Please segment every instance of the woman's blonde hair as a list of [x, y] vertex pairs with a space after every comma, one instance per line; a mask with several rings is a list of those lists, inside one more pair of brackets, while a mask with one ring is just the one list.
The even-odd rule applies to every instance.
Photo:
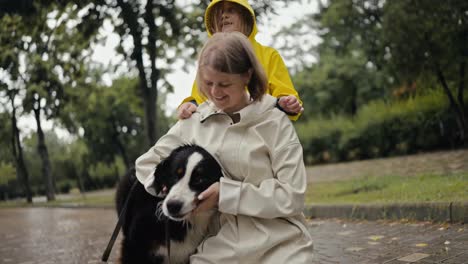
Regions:
[[203, 68], [208, 66], [217, 71], [230, 74], [247, 74], [251, 69], [251, 77], [247, 85], [247, 88], [251, 98], [254, 101], [260, 101], [267, 89], [267, 79], [263, 68], [256, 57], [252, 46], [248, 39], [242, 34], [238, 32], [234, 32], [226, 33], [220, 32], [214, 34], [205, 44], [200, 53], [198, 61], [197, 80], [197, 85], [200, 93], [206, 97], [206, 95], [203, 90], [203, 84], [200, 80], [200, 73]]
[[[223, 3], [226, 1], [220, 1], [211, 7], [208, 16], [208, 21], [207, 25], [209, 25], [208, 31], [212, 34], [222, 31], [219, 26], [222, 18], [223, 8]], [[249, 37], [253, 29], [254, 24], [252, 14], [246, 8], [241, 5], [234, 2], [230, 2], [234, 5], [241, 15], [241, 31], [245, 36]]]

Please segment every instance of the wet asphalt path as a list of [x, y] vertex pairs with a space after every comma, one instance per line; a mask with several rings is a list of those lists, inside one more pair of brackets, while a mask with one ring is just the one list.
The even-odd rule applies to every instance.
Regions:
[[[390, 264], [401, 263], [468, 263], [468, 231], [465, 225], [434, 224], [422, 222], [389, 222], [347, 221], [332, 219], [327, 220], [319, 219], [310, 221], [310, 231], [314, 239], [315, 247], [315, 258], [313, 263], [386, 263]], [[0, 209], [0, 263], [10, 264], [68, 264], [101, 263], [100, 259], [112, 232], [117, 218], [113, 209], [75, 209], [53, 208], [16, 208], [14, 209]], [[108, 263], [116, 263], [118, 253], [119, 241], [117, 241]]]

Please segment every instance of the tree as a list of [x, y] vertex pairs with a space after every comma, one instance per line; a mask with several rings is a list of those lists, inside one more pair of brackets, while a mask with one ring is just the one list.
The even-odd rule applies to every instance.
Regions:
[[[279, 36], [292, 37], [295, 28], [314, 30], [320, 34], [322, 41], [318, 46], [309, 48], [309, 53], [316, 54], [320, 61], [315, 65], [307, 68], [295, 77], [295, 81], [302, 85], [309, 75], [315, 78], [306, 84], [314, 88], [308, 90], [298, 87], [299, 91], [311, 94], [308, 98], [313, 98], [309, 105], [315, 106], [322, 105], [322, 110], [329, 110], [331, 105], [326, 103], [329, 98], [334, 98], [338, 106], [345, 106], [346, 112], [352, 114], [360, 104], [381, 97], [392, 99], [390, 95], [399, 94], [400, 90], [413, 91], [432, 86], [436, 82], [444, 89], [458, 122], [460, 140], [465, 140], [468, 129], [465, 105], [463, 99], [466, 80], [466, 64], [468, 56], [468, 16], [467, 18], [468, 2], [460, 0], [452, 0], [444, 2], [418, 0], [404, 1], [364, 0], [359, 1], [349, 0], [330, 0], [325, 3], [317, 14], [311, 14], [295, 23], [293, 27], [282, 31]], [[297, 54], [304, 54], [308, 50], [301, 50], [300, 43], [288, 47]], [[350, 107], [342, 102], [353, 102]], [[366, 95], [357, 101], [359, 94]]]
[[[76, 81], [83, 72], [83, 61], [90, 53], [83, 52], [90, 44], [89, 40], [97, 33], [96, 21], [101, 21], [95, 11], [83, 1], [78, 4], [69, 3], [65, 1], [60, 2], [36, 1], [27, 9], [28, 13], [2, 13], [2, 21], [11, 21], [9, 31], [2, 31], [1, 44], [5, 48], [2, 57], [4, 62], [2, 67], [8, 74], [11, 84], [16, 86], [9, 90], [16, 90], [16, 94], [22, 95], [24, 113], [32, 112], [36, 121], [38, 140], [37, 150], [42, 161], [42, 171], [47, 191], [47, 197], [49, 201], [55, 199], [54, 180], [52, 176], [49, 156], [42, 128], [42, 120], [55, 118], [59, 116], [62, 106], [66, 104], [67, 96], [66, 89], [73, 89], [76, 85]], [[91, 14], [97, 17], [94, 24], [88, 23], [80, 23], [84, 17]]]
[[[16, 108], [11, 113], [5, 112], [0, 112], [0, 122], [2, 125], [0, 129], [0, 199], [6, 200], [10, 198], [14, 198], [20, 196], [26, 196], [26, 200], [28, 203], [32, 203], [32, 198], [29, 175], [25, 165], [21, 141], [19, 141], [19, 134], [18, 129], [16, 126]], [[4, 103], [2, 99], [2, 109], [9, 108], [6, 104], [12, 101], [8, 99]], [[0, 89], [0, 95], [4, 94], [5, 90]]]
[[114, 81], [111, 87], [96, 84], [88, 87], [82, 87], [82, 92], [74, 103], [75, 125], [79, 126], [82, 130], [82, 137], [91, 151], [88, 153], [91, 164], [95, 164], [99, 162], [104, 162], [108, 164], [113, 163], [117, 155], [121, 156], [127, 169], [131, 166], [139, 152], [144, 146], [141, 136], [144, 134], [143, 121], [143, 110], [135, 89], [138, 84], [138, 79], [133, 79], [121, 78]]
[[468, 132], [468, 123], [464, 100], [464, 93], [467, 77], [468, 45], [468, 2], [463, 0], [435, 1], [412, 0], [408, 1], [387, 1], [384, 7], [385, 17], [383, 24], [383, 30], [385, 34], [385, 42], [389, 43], [388, 48], [391, 67], [398, 72], [403, 80], [411, 82], [419, 78], [425, 78], [433, 76], [444, 90], [458, 123], [460, 139], [466, 143]]
[[17, 125], [17, 114], [18, 106], [15, 99], [19, 92], [17, 85], [17, 81], [19, 74], [19, 61], [15, 53], [17, 49], [14, 47], [20, 43], [21, 34], [17, 34], [16, 28], [19, 22], [19, 17], [3, 15], [0, 20], [0, 24], [2, 28], [0, 32], [4, 32], [6, 34], [0, 34], [0, 45], [2, 48], [2, 52], [0, 52], [0, 67], [3, 71], [3, 81], [0, 81], [0, 94], [9, 99], [3, 108], [5, 110], [10, 109], [10, 125], [11, 131], [10, 136], [11, 148], [13, 159], [16, 169], [16, 173], [18, 181], [22, 186], [28, 203], [32, 203], [32, 195], [30, 190], [28, 169], [25, 164], [20, 137], [20, 132]]
[[[370, 101], [385, 96], [392, 85], [392, 74], [387, 71], [382, 50], [381, 29], [381, 22], [382, 12], [381, 7], [382, 1], [331, 0], [321, 4], [318, 13], [307, 14], [287, 28], [283, 28], [275, 37], [275, 43], [285, 43], [279, 50], [284, 50], [289, 59], [304, 58], [311, 55], [315, 57], [317, 62], [311, 65], [309, 61], [295, 60], [299, 63], [295, 68], [293, 80], [306, 106], [302, 121], [307, 121], [308, 117], [318, 114], [325, 115], [342, 114], [355, 115], [360, 107]], [[320, 37], [320, 41], [305, 38], [313, 31]], [[319, 44], [311, 45], [314, 41]], [[281, 42], [280, 38], [286, 40]]]

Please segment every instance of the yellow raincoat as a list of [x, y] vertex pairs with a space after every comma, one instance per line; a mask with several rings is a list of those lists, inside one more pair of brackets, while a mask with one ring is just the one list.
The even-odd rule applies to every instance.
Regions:
[[[215, 33], [210, 31], [209, 19], [213, 6], [218, 3], [224, 1], [228, 1], [239, 4], [248, 10], [251, 14], [253, 18], [253, 29], [249, 37], [249, 39], [253, 46], [256, 55], [266, 73], [268, 81], [268, 88], [266, 92], [277, 98], [284, 96], [293, 95], [302, 103], [294, 87], [285, 64], [278, 51], [271, 47], [265, 46], [259, 43], [254, 39], [258, 31], [256, 24], [255, 14], [252, 8], [246, 0], [213, 0], [209, 5], [205, 13], [205, 25], [210, 37]], [[207, 99], [199, 93], [196, 82], [194, 82], [191, 96], [184, 99], [182, 103], [194, 101], [199, 105]], [[288, 115], [289, 119], [294, 121], [299, 118], [300, 114], [295, 115]]]

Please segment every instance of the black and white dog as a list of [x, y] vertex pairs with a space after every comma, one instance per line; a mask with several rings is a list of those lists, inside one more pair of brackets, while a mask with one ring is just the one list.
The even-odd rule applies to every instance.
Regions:
[[[128, 193], [136, 180], [135, 169], [127, 174], [119, 183], [116, 196], [116, 207], [119, 214], [122, 210], [127, 196], [131, 194], [122, 223], [123, 236], [120, 260], [122, 264], [146, 264], [167, 263], [176, 264], [189, 262], [189, 256], [195, 252], [197, 247], [205, 237], [214, 215], [215, 211], [192, 214], [192, 210], [197, 206], [197, 196], [222, 177], [222, 171], [220, 166], [213, 156], [200, 146], [194, 145], [184, 145], [176, 149], [156, 167], [154, 186], [156, 193], [164, 193], [164, 197], [156, 197], [148, 194], [141, 183], [137, 183], [132, 193]], [[167, 237], [170, 241], [170, 262], [168, 258]]]

